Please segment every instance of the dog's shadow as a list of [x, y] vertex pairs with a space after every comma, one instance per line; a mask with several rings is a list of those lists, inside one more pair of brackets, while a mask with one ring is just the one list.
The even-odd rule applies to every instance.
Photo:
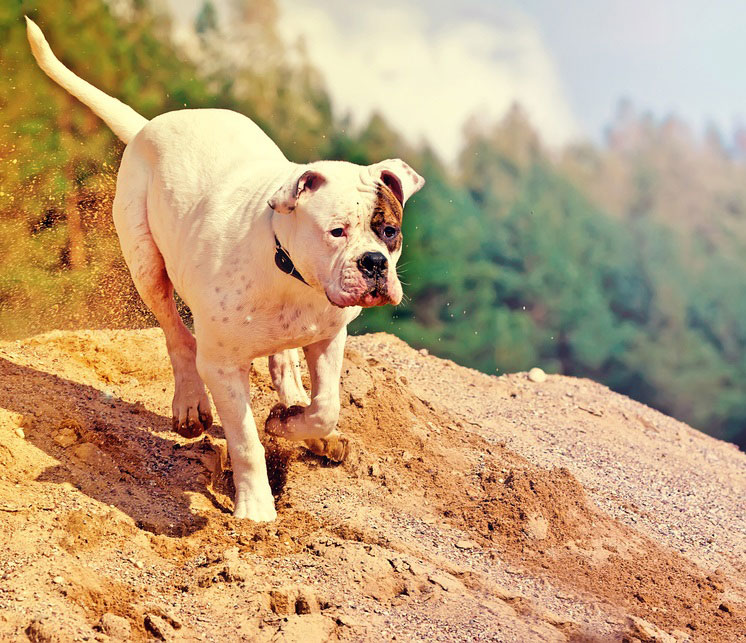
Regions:
[[[185, 444], [171, 432], [171, 419], [148, 410], [141, 404], [124, 401], [96, 388], [0, 358], [0, 406], [23, 416], [27, 440], [56, 460], [58, 464], [46, 467], [36, 478], [37, 483], [70, 483], [88, 496], [108, 505], [113, 505], [131, 517], [139, 528], [158, 534], [181, 536], [192, 534], [207, 525], [206, 511], [217, 509], [226, 514], [229, 508], [212, 489], [216, 472], [209, 467], [214, 438], [210, 437]], [[277, 494], [284, 484], [284, 476], [275, 473], [274, 487]], [[217, 425], [210, 434], [217, 437], [223, 433]], [[230, 490], [221, 499], [230, 498]]]

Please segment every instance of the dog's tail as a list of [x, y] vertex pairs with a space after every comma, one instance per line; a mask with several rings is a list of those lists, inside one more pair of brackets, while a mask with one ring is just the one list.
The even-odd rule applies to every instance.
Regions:
[[147, 119], [120, 101], [106, 94], [80, 78], [62, 64], [53, 53], [41, 30], [33, 21], [26, 17], [27, 27], [27, 34], [33, 56], [42, 70], [54, 81], [86, 105], [103, 120], [126, 145], [147, 123]]

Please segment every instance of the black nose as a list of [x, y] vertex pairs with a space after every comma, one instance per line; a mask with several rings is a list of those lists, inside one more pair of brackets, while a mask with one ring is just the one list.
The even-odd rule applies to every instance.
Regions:
[[366, 252], [358, 260], [358, 266], [361, 272], [365, 277], [372, 278], [377, 276], [381, 276], [387, 271], [387, 258], [380, 252]]

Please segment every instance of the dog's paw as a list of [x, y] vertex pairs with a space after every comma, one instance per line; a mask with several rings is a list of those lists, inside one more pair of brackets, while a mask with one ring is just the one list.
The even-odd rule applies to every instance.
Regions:
[[257, 522], [271, 522], [277, 519], [277, 515], [273, 498], [271, 493], [267, 494], [269, 498], [248, 492], [237, 491], [234, 506], [234, 518], [251, 520]]
[[203, 410], [201, 404], [198, 408], [189, 407], [182, 413], [177, 416], [172, 417], [172, 429], [184, 438], [195, 438], [200, 436], [211, 426], [213, 421], [211, 412]]
[[265, 422], [265, 431], [271, 435], [291, 440], [296, 439], [289, 421], [292, 418], [303, 414], [305, 407], [297, 405], [288, 407], [281, 403], [277, 403], [271, 410]]
[[323, 456], [334, 462], [342, 462], [346, 460], [350, 451], [350, 442], [347, 437], [337, 432], [323, 438], [306, 440], [305, 445], [311, 452], [318, 456]]
[[209, 399], [201, 380], [184, 378], [178, 378], [176, 383], [172, 406], [172, 422], [173, 430], [186, 438], [196, 438], [209, 429], [213, 421]]

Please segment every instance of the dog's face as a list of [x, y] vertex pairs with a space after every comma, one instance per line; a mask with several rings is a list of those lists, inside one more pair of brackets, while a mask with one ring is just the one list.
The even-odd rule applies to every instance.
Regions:
[[407, 199], [424, 185], [424, 180], [401, 160], [390, 160], [366, 167], [345, 163], [324, 161], [306, 165], [299, 177], [280, 189], [268, 203], [276, 212], [290, 218], [282, 224], [288, 232], [289, 252], [298, 269], [312, 286], [322, 288], [331, 303], [339, 307], [356, 306], [367, 307], [400, 302], [403, 292], [395, 267], [403, 249], [401, 229], [404, 205]]

